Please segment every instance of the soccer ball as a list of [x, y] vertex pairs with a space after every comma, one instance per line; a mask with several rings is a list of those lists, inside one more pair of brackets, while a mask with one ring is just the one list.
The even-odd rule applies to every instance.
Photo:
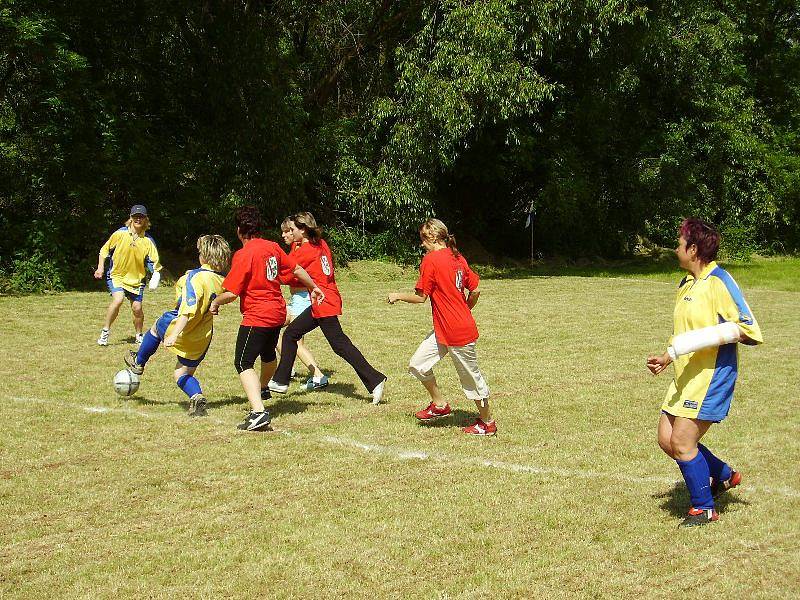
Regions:
[[138, 375], [127, 369], [124, 369], [119, 371], [115, 374], [113, 382], [115, 391], [122, 396], [130, 396], [138, 390], [140, 383], [140, 379]]

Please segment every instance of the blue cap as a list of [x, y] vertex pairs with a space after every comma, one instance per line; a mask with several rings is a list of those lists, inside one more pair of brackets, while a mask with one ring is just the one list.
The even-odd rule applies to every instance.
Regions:
[[130, 216], [136, 215], [140, 215], [147, 216], [147, 210], [145, 206], [141, 205], [133, 205], [130, 211]]

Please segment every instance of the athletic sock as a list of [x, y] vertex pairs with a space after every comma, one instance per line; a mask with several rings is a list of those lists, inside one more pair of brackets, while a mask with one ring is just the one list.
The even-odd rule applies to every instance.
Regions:
[[714, 505], [709, 479], [710, 475], [708, 465], [703, 454], [699, 451], [694, 458], [688, 461], [684, 461], [676, 460], [684, 478], [690, 495], [692, 507], [696, 509], [712, 509]]
[[198, 380], [191, 375], [186, 374], [180, 377], [177, 381], [178, 386], [190, 399], [197, 394], [203, 394]]
[[732, 470], [729, 465], [717, 457], [706, 447], [702, 444], [698, 444], [698, 449], [703, 455], [709, 468], [710, 476], [717, 481], [726, 481], [732, 476]]
[[138, 350], [136, 360], [137, 364], [144, 366], [150, 358], [157, 350], [161, 340], [155, 336], [148, 330], [145, 334]]

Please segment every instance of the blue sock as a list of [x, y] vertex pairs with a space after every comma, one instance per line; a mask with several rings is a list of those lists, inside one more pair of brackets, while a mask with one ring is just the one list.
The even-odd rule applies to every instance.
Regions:
[[717, 481], [726, 481], [732, 476], [732, 470], [729, 465], [714, 455], [708, 448], [701, 444], [698, 444], [698, 449], [703, 455], [708, 465], [710, 474], [713, 479]]
[[178, 379], [177, 382], [178, 387], [190, 398], [197, 394], [203, 394], [198, 380], [191, 375], [185, 374]]
[[684, 461], [676, 460], [685, 480], [690, 495], [692, 507], [696, 509], [710, 509], [714, 507], [714, 504], [709, 481], [710, 474], [708, 465], [702, 453], [699, 452], [694, 458], [688, 461]]
[[150, 358], [157, 350], [161, 340], [155, 336], [148, 330], [144, 335], [137, 354], [136, 360], [137, 364], [144, 366]]

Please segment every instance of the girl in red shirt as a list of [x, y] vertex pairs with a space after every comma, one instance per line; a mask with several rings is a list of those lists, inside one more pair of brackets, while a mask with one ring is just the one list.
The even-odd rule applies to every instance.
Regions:
[[449, 353], [457, 371], [465, 396], [475, 401], [480, 417], [474, 424], [463, 429], [465, 433], [485, 436], [497, 434], [496, 422], [491, 418], [488, 403], [489, 389], [478, 366], [475, 345], [479, 333], [471, 311], [479, 297], [479, 277], [470, 268], [456, 247], [454, 236], [449, 234], [446, 226], [439, 219], [428, 219], [420, 228], [421, 244], [427, 252], [420, 265], [420, 275], [415, 287], [415, 293], [390, 293], [387, 300], [392, 305], [398, 301], [419, 304], [430, 298], [431, 302], [434, 329], [420, 345], [410, 361], [409, 372], [421, 381], [431, 397], [431, 404], [414, 415], [421, 421], [429, 421], [450, 415], [451, 409], [440, 393], [432, 368]]
[[292, 321], [283, 334], [280, 362], [269, 384], [269, 390], [284, 394], [287, 390], [292, 368], [297, 352], [297, 342], [307, 333], [319, 326], [334, 352], [351, 365], [371, 395], [373, 404], [379, 404], [383, 396], [386, 376], [371, 366], [342, 329], [338, 317], [342, 312], [342, 299], [335, 281], [333, 261], [329, 247], [321, 236], [322, 232], [310, 212], [302, 212], [291, 217], [291, 227], [296, 236], [302, 239], [302, 244], [292, 255], [324, 293], [324, 298], [320, 303], [315, 302]]
[[[267, 381], [275, 368], [276, 353], [275, 349], [280, 331], [286, 319], [286, 305], [280, 287], [280, 277], [287, 277], [292, 274], [311, 291], [312, 302], [321, 300], [324, 294], [314, 283], [307, 272], [276, 243], [260, 237], [261, 222], [259, 212], [255, 207], [247, 206], [238, 209], [236, 213], [237, 234], [243, 247], [234, 254], [229, 272], [222, 284], [225, 291], [212, 301], [209, 310], [214, 315], [218, 314], [220, 306], [240, 298], [240, 309], [243, 316], [237, 337], [234, 364], [251, 406], [251, 411], [246, 420], [237, 427], [242, 430], [255, 431], [268, 430], [271, 419], [263, 404], [262, 383]], [[259, 356], [261, 361], [261, 377], [255, 372], [254, 365]]]

